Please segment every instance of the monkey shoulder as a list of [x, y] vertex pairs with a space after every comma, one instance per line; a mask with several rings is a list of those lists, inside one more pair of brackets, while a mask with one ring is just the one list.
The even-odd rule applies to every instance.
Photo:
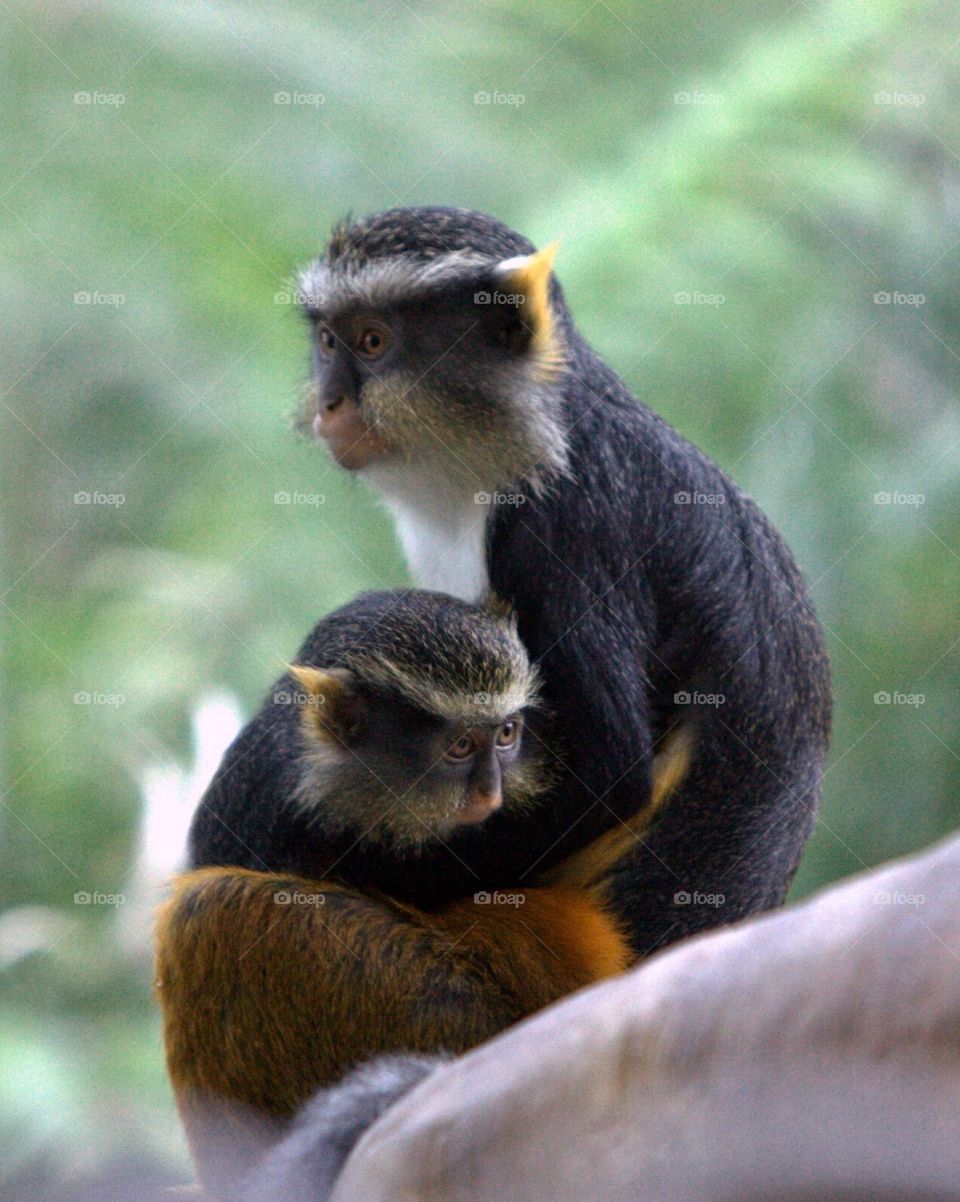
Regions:
[[193, 868], [230, 864], [258, 870], [277, 867], [272, 831], [281, 814], [289, 808], [300, 775], [298, 766], [303, 750], [298, 707], [289, 692], [295, 685], [289, 677], [281, 677], [252, 719], [244, 726], [227, 749], [194, 814], [188, 837], [188, 861]]
[[596, 377], [603, 390], [575, 398], [570, 408], [570, 470], [519, 507], [501, 506], [493, 513], [490, 534], [491, 586], [518, 608], [521, 634], [535, 656], [557, 643], [559, 631], [579, 630], [592, 660], [637, 651], [635, 672], [646, 675], [650, 689], [683, 690], [699, 673], [706, 681], [729, 670], [728, 685], [746, 681], [745, 701], [752, 707], [781, 702], [821, 727], [828, 723], [829, 672], [821, 632], [801, 574], [786, 542], [754, 500], [702, 451], [636, 398], [606, 369]]

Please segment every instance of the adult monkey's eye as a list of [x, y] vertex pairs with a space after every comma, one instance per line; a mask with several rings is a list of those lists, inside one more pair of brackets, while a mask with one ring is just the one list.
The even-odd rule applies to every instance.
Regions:
[[384, 327], [377, 325], [370, 325], [365, 327], [361, 333], [357, 343], [357, 350], [359, 354], [368, 359], [376, 359], [384, 353], [390, 342], [390, 336]]
[[509, 748], [514, 746], [517, 742], [520, 734], [521, 724], [520, 719], [512, 718], [505, 721], [501, 726], [497, 734], [496, 741], [496, 745], [500, 748]]
[[334, 353], [336, 346], [336, 339], [333, 333], [327, 326], [319, 328], [318, 341], [321, 351], [328, 356]]
[[471, 735], [464, 735], [445, 751], [445, 759], [455, 762], [461, 762], [470, 758], [476, 753], [477, 747], [475, 738]]

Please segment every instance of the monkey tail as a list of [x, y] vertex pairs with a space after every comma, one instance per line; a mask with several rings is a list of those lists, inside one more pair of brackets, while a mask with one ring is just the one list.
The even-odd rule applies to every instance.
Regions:
[[653, 762], [650, 800], [629, 820], [621, 821], [594, 841], [565, 859], [537, 878], [537, 885], [560, 885], [585, 889], [603, 900], [611, 873], [648, 830], [689, 772], [694, 750], [694, 733], [690, 723], [672, 728], [662, 740]]

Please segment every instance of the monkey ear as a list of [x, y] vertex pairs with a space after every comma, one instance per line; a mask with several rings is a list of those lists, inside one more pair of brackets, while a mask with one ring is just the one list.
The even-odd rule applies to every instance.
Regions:
[[504, 289], [518, 295], [523, 322], [532, 330], [532, 344], [535, 351], [549, 359], [556, 357], [556, 341], [553, 316], [549, 303], [549, 287], [554, 260], [559, 244], [557, 240], [535, 252], [502, 260], [494, 270], [495, 278], [502, 283]]
[[517, 622], [516, 610], [512, 604], [492, 590], [487, 593], [482, 602], [483, 606], [497, 617], [509, 623], [514, 630], [516, 630]]
[[362, 702], [356, 690], [355, 678], [348, 670], [339, 668], [323, 669], [307, 665], [288, 665], [288, 672], [303, 692], [295, 697], [301, 708], [305, 733], [328, 744], [350, 742], [357, 734], [362, 714]]

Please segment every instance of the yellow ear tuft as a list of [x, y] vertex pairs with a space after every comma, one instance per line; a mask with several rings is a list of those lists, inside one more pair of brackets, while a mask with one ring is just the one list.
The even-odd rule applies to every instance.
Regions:
[[523, 319], [533, 332], [533, 345], [535, 351], [551, 369], [560, 358], [552, 313], [549, 302], [549, 285], [559, 241], [555, 240], [531, 254], [504, 260], [498, 265], [497, 272], [503, 280], [506, 288], [523, 297]]
[[314, 704], [323, 704], [337, 695], [344, 687], [344, 680], [328, 671], [308, 665], [291, 664], [286, 667], [290, 675]]
[[305, 731], [327, 741], [334, 741], [342, 704], [349, 691], [350, 674], [342, 669], [326, 670], [307, 665], [292, 664], [287, 666], [288, 673], [303, 692], [294, 695], [293, 700], [300, 706]]
[[482, 602], [485, 608], [497, 617], [506, 621], [515, 621], [516, 616], [514, 608], [511, 603], [491, 589], [486, 595]]

